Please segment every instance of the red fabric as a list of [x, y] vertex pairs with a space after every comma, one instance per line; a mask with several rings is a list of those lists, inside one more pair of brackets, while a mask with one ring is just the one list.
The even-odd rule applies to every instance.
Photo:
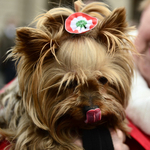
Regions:
[[7, 87], [16, 79], [14, 79], [7, 84], [1, 89], [0, 90], [0, 94], [4, 92], [6, 87]]
[[126, 140], [125, 144], [127, 144], [130, 150], [146, 150], [143, 148], [144, 147], [140, 145], [134, 138], [130, 137], [131, 138], [127, 137]]
[[128, 119], [129, 123], [129, 127], [133, 128], [132, 129], [130, 133], [131, 137], [131, 139], [128, 139], [127, 143], [129, 146], [131, 150], [150, 150], [150, 136], [149, 136], [144, 133], [138, 128], [129, 120]]
[[8, 141], [4, 140], [5, 141], [1, 141], [0, 144], [0, 150], [5, 150], [3, 149], [8, 150], [9, 150], [9, 148], [5, 149], [8, 145], [9, 146], [10, 143]]

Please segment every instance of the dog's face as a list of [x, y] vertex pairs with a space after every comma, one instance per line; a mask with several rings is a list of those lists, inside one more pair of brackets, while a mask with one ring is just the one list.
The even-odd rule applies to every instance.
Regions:
[[67, 17], [65, 9], [61, 16], [52, 11], [53, 17], [48, 13], [38, 22], [37, 29], [29, 28], [22, 28], [17, 30], [17, 41], [16, 46], [13, 51], [15, 57], [19, 60], [18, 69], [18, 76], [20, 83], [20, 87], [23, 98], [24, 106], [35, 124], [42, 129], [50, 131], [52, 135], [55, 131], [59, 134], [63, 130], [67, 131], [76, 128], [89, 128], [104, 124], [113, 128], [119, 128], [125, 131], [125, 127], [123, 126], [124, 114], [124, 109], [127, 105], [130, 93], [131, 78], [133, 73], [133, 65], [130, 52], [129, 52], [132, 46], [125, 33], [128, 29], [125, 19], [125, 13], [124, 9], [119, 9], [111, 13], [107, 12], [97, 17], [99, 18], [99, 22], [96, 28], [89, 32], [81, 35], [72, 35], [66, 32], [64, 28], [63, 19]]
[[[60, 49], [57, 54], [57, 59], [59, 60], [60, 64], [55, 60], [52, 65], [49, 69], [50, 83], [45, 84], [48, 81], [45, 81], [43, 89], [49, 86], [53, 86], [48, 89], [47, 96], [52, 100], [45, 103], [50, 103], [49, 106], [54, 106], [53, 111], [56, 111], [53, 117], [58, 116], [59, 120], [60, 118], [62, 123], [66, 119], [70, 122], [69, 126], [87, 127], [95, 125], [113, 121], [120, 122], [124, 119], [124, 109], [123, 109], [126, 105], [129, 92], [128, 84], [130, 84], [130, 79], [121, 77], [123, 73], [127, 77], [129, 72], [125, 72], [125, 68], [128, 68], [127, 64], [120, 62], [125, 60], [120, 56], [125, 54], [117, 52], [114, 55], [108, 54], [105, 46], [97, 43], [95, 40], [88, 38], [81, 37], [80, 39], [71, 39], [63, 42]], [[124, 83], [122, 87], [122, 80], [126, 80], [126, 88]], [[48, 110], [48, 107], [44, 109]]]

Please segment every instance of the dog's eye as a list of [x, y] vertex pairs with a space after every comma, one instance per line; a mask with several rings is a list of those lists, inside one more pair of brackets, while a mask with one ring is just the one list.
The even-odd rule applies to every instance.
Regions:
[[[67, 81], [64, 82], [63, 85], [65, 87], [69, 88], [69, 89], [74, 89], [78, 85], [77, 80], [70, 81], [68, 84], [67, 84]], [[67, 84], [67, 85], [66, 84]]]
[[107, 79], [106, 77], [101, 77], [97, 80], [100, 80], [98, 81], [104, 85], [106, 84], [108, 80]]

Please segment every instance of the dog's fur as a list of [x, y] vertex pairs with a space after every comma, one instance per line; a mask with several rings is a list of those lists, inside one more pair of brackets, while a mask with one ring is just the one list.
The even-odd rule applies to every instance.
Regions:
[[[97, 2], [85, 5], [79, 0], [75, 4], [75, 10], [88, 14], [91, 16], [98, 18], [98, 23], [95, 28], [85, 33], [76, 35], [68, 33], [64, 27], [65, 19], [75, 11], [66, 8], [53, 8], [38, 19], [36, 28], [25, 27], [17, 29], [17, 33], [16, 44], [9, 56], [13, 57], [17, 62], [18, 77], [13, 82], [10, 87], [6, 88], [4, 93], [1, 96], [1, 107], [4, 108], [1, 112], [1, 127], [0, 132], [3, 137], [10, 141], [11, 145], [11, 149], [20, 150], [80, 150], [84, 149], [72, 143], [76, 137], [82, 134], [82, 129], [89, 129], [101, 125], [114, 129], [119, 129], [126, 133], [128, 133], [124, 110], [126, 108], [130, 94], [131, 79], [133, 74], [133, 62], [131, 54], [134, 50], [133, 42], [130, 42], [128, 33], [130, 29], [127, 24], [125, 14], [125, 8], [120, 8], [111, 12], [105, 4]], [[101, 109], [102, 115], [102, 119], [96, 123], [90, 124], [85, 124], [85, 114], [83, 110], [85, 106], [91, 106], [96, 104]]]

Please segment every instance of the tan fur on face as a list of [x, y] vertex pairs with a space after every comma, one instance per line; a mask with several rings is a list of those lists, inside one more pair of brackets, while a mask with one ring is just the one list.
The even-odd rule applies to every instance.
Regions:
[[[132, 43], [130, 42], [128, 32], [132, 29], [127, 26], [125, 18], [125, 11], [123, 7], [110, 12], [106, 5], [98, 2], [89, 4], [86, 6], [80, 1], [75, 2], [75, 10], [85, 13], [98, 18], [98, 25], [92, 30], [83, 34], [75, 35], [68, 33], [64, 28], [65, 19], [75, 11], [65, 8], [55, 8], [44, 14], [38, 20], [36, 29], [28, 27], [20, 28], [17, 31], [16, 46], [14, 47], [10, 56], [17, 60], [18, 64], [17, 68], [18, 72], [18, 83], [14, 83], [15, 85], [19, 83], [19, 89], [11, 89], [12, 93], [9, 97], [6, 92], [2, 97], [2, 101], [8, 97], [9, 106], [5, 109], [12, 109], [12, 117], [8, 119], [5, 119], [6, 124], [4, 128], [0, 130], [0, 133], [11, 141], [12, 145], [12, 149], [19, 150], [44, 150], [48, 149], [59, 150], [78, 150], [83, 149], [76, 146], [73, 141], [82, 129], [89, 129], [99, 125], [103, 125], [114, 129], [118, 128], [127, 133], [127, 125], [125, 121], [125, 115], [124, 110], [127, 105], [130, 94], [131, 79], [133, 74], [133, 63], [131, 53], [135, 51]], [[101, 109], [102, 115], [102, 120], [94, 124], [90, 125], [85, 123], [85, 115], [83, 111], [84, 106], [90, 106], [92, 105], [97, 105]], [[108, 80], [106, 84], [100, 82], [100, 77], [104, 77]], [[13, 97], [19, 93], [20, 97]]]

